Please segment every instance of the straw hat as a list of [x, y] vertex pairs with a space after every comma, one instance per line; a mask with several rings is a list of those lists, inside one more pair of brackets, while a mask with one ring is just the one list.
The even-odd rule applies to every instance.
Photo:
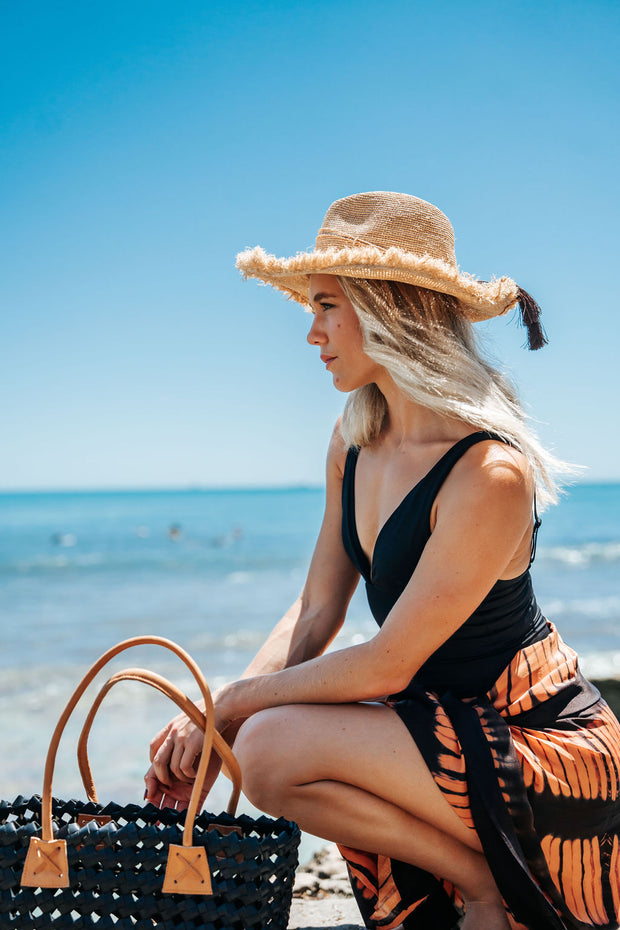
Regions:
[[529, 348], [540, 348], [546, 341], [539, 319], [540, 309], [534, 300], [511, 279], [504, 277], [488, 282], [479, 280], [459, 270], [455, 257], [453, 229], [447, 217], [434, 205], [411, 195], [389, 192], [367, 192], [353, 195], [336, 201], [330, 206], [317, 236], [314, 250], [300, 253], [290, 258], [277, 258], [257, 246], [237, 255], [237, 267], [245, 277], [255, 278], [280, 290], [299, 303], [309, 306], [309, 276], [315, 272], [363, 279], [380, 279], [409, 283], [454, 296], [464, 312], [473, 322], [504, 314], [518, 303], [528, 332]]

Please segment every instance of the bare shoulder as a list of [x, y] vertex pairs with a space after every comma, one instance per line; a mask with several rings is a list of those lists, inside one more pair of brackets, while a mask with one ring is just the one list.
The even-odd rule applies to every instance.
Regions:
[[525, 455], [515, 448], [497, 440], [488, 440], [472, 446], [455, 465], [441, 490], [437, 500], [451, 509], [457, 505], [460, 509], [484, 505], [486, 514], [495, 509], [512, 517], [522, 514], [525, 520], [530, 518], [534, 489], [534, 480], [531, 467]]
[[348, 449], [342, 436], [341, 427], [341, 417], [339, 417], [335, 424], [330, 441], [327, 454], [327, 470], [328, 476], [332, 476], [342, 480]]

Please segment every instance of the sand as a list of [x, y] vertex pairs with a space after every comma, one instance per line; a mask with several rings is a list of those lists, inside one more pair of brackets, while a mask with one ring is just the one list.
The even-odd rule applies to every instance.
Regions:
[[308, 864], [300, 867], [297, 872], [289, 925], [289, 930], [316, 930], [316, 928], [331, 928], [339, 930], [364, 930], [358, 908], [352, 895], [344, 861], [333, 844], [328, 844], [316, 854]]
[[329, 896], [323, 899], [317, 900], [298, 898], [293, 900], [289, 925], [289, 930], [317, 930], [317, 928], [330, 928], [330, 930], [364, 930], [363, 925], [359, 922], [360, 918], [359, 911], [353, 898], [348, 899], [334, 896]]

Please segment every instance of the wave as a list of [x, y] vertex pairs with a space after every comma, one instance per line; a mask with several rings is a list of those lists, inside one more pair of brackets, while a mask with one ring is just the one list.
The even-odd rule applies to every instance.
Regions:
[[580, 655], [580, 665], [587, 678], [594, 679], [611, 679], [620, 677], [620, 651], [612, 652], [582, 652]]
[[580, 545], [569, 546], [539, 547], [537, 559], [554, 562], [575, 567], [588, 567], [595, 564], [610, 564], [620, 561], [620, 542], [616, 541], [608, 542], [591, 542]]
[[65, 554], [43, 555], [11, 563], [5, 563], [2, 567], [3, 573], [8, 574], [14, 573], [19, 574], [25, 574], [38, 571], [71, 569], [98, 566], [102, 565], [108, 560], [103, 553], [97, 552], [86, 554], [74, 554], [70, 556]]
[[136, 550], [132, 551], [100, 550], [80, 553], [74, 550], [37, 554], [29, 557], [0, 560], [0, 578], [20, 578], [25, 576], [46, 578], [52, 576], [85, 573], [100, 574], [111, 572], [123, 574], [133, 572], [204, 572], [215, 573], [230, 584], [239, 585], [248, 583], [256, 573], [287, 571], [300, 567], [305, 567], [309, 558], [306, 551], [299, 553], [283, 550], [255, 550], [244, 553], [232, 550], [204, 547], [180, 551], [160, 550]]
[[[304, 550], [293, 552], [283, 547], [264, 549], [259, 547], [241, 552], [235, 546], [223, 547], [208, 544], [190, 544], [173, 551], [168, 548], [141, 548], [131, 549], [105, 548], [82, 552], [71, 546], [54, 552], [40, 552], [29, 557], [0, 560], [0, 573], [3, 577], [93, 571], [179, 570], [215, 570], [232, 585], [242, 585], [248, 583], [256, 573], [272, 570], [289, 569], [294, 565], [306, 565], [309, 553]], [[537, 564], [555, 565], [586, 569], [590, 567], [613, 565], [620, 562], [620, 540], [538, 547]]]
[[604, 621], [610, 619], [620, 618], [620, 597], [614, 595], [603, 597], [576, 598], [569, 600], [563, 600], [557, 597], [544, 602], [544, 613], [550, 617], [558, 617], [568, 615]]

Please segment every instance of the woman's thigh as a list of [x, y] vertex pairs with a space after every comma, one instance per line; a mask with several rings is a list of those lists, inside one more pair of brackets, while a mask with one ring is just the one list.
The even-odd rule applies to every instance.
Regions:
[[276, 793], [319, 781], [335, 781], [351, 785], [384, 799], [479, 851], [481, 847], [475, 832], [466, 826], [439, 789], [411, 735], [395, 711], [384, 703], [362, 703], [337, 705], [295, 705], [272, 708], [254, 715], [242, 727], [234, 745], [249, 789]]

